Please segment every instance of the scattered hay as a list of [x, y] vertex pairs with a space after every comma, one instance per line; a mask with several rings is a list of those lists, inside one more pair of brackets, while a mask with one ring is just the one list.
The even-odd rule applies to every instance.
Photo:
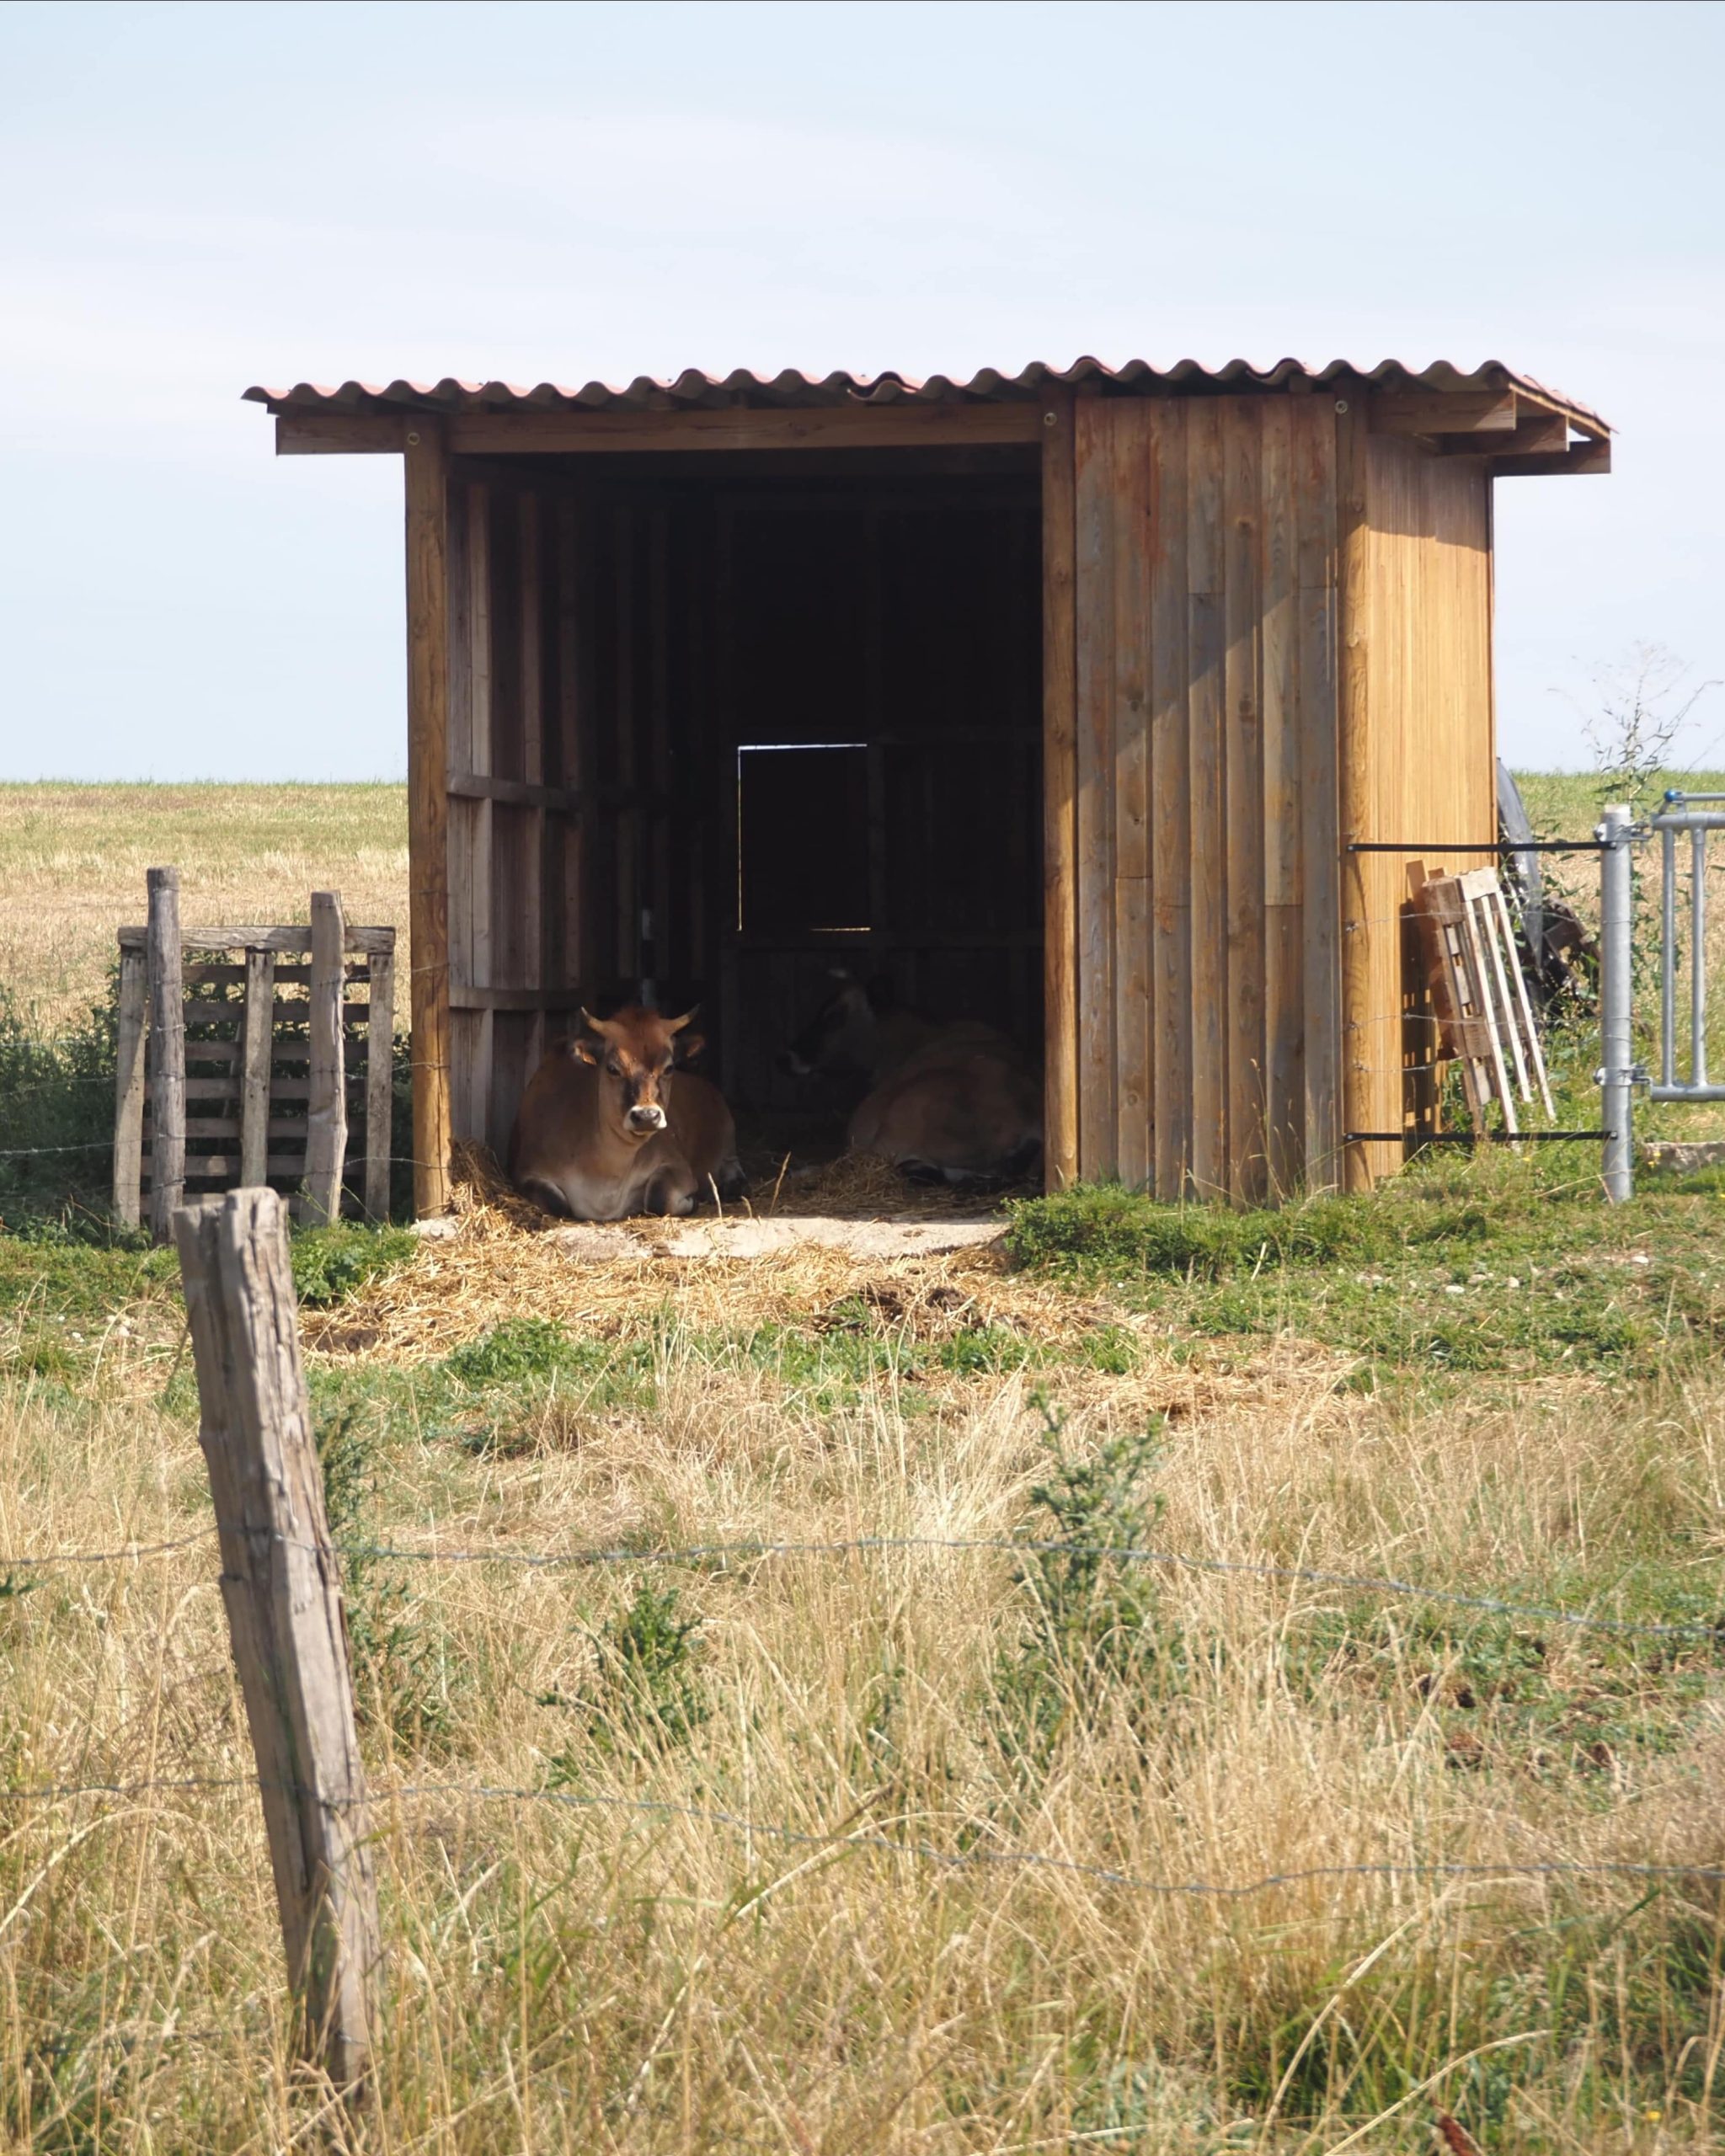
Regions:
[[[1132, 1418], [1163, 1412], [1174, 1420], [1276, 1407], [1300, 1413], [1346, 1412], [1335, 1390], [1354, 1358], [1294, 1337], [1254, 1343], [1177, 1342], [1152, 1318], [1034, 1275], [1012, 1273], [997, 1244], [886, 1259], [813, 1241], [750, 1258], [670, 1257], [654, 1246], [664, 1223], [628, 1223], [629, 1254], [593, 1260], [563, 1238], [568, 1230], [509, 1191], [488, 1155], [463, 1146], [452, 1230], [332, 1310], [302, 1313], [304, 1342], [314, 1353], [409, 1365], [438, 1360], [456, 1346], [528, 1314], [561, 1325], [579, 1337], [617, 1339], [670, 1317], [688, 1330], [740, 1331], [769, 1324], [793, 1325], [812, 1332], [871, 1330], [933, 1345], [969, 1329], [1000, 1328], [1045, 1349], [1076, 1349], [1106, 1327], [1131, 1332], [1140, 1343], [1135, 1368], [1123, 1375], [1071, 1362], [1060, 1368], [1056, 1390], [1063, 1408]], [[943, 1390], [1001, 1381], [985, 1374], [943, 1380]]]

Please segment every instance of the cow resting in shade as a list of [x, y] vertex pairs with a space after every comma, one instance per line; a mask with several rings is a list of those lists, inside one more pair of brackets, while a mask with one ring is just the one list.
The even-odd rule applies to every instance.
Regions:
[[936, 1021], [898, 1005], [884, 982], [866, 986], [844, 969], [835, 969], [833, 991], [781, 1058], [782, 1067], [798, 1076], [852, 1069], [871, 1079], [872, 1087], [851, 1116], [848, 1135], [852, 1150], [884, 1158], [915, 1179], [958, 1183], [1007, 1182], [1029, 1171], [1041, 1154], [1041, 1076], [1013, 1042], [1000, 1030], [975, 1021]]
[[686, 1030], [692, 1012], [673, 1019], [636, 1005], [601, 1020], [580, 1013], [587, 1031], [549, 1054], [526, 1089], [510, 1142], [508, 1169], [516, 1188], [549, 1211], [581, 1219], [608, 1222], [638, 1214], [686, 1214], [709, 1195], [732, 1196], [742, 1187], [733, 1118], [718, 1087], [684, 1066], [703, 1043]]

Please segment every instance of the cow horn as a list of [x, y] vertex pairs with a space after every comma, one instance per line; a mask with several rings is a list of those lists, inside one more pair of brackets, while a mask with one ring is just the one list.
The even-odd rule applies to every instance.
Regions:
[[583, 1006], [580, 1011], [580, 1017], [586, 1027], [594, 1033], [606, 1039], [615, 1039], [616, 1031], [613, 1022], [595, 1018]]
[[674, 1035], [686, 1027], [696, 1014], [696, 1008], [692, 1007], [680, 1017], [664, 1021], [667, 1033]]

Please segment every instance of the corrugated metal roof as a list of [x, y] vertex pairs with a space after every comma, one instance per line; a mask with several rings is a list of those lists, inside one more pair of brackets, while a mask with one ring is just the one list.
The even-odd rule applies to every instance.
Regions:
[[671, 378], [638, 377], [623, 387], [592, 381], [577, 388], [543, 383], [527, 388], [500, 382], [346, 382], [333, 387], [303, 382], [277, 389], [257, 385], [243, 392], [245, 399], [281, 409], [375, 410], [381, 408], [457, 410], [508, 408], [657, 409], [747, 405], [768, 407], [1017, 401], [1033, 398], [1049, 385], [1097, 384], [1119, 393], [1241, 387], [1274, 390], [1302, 379], [1316, 388], [1347, 378], [1386, 389], [1450, 392], [1514, 389], [1572, 420], [1583, 433], [1608, 435], [1609, 425], [1593, 411], [1494, 360], [1466, 371], [1442, 360], [1417, 369], [1391, 359], [1369, 368], [1336, 360], [1316, 366], [1287, 357], [1264, 369], [1237, 359], [1212, 369], [1188, 359], [1161, 370], [1140, 359], [1114, 367], [1085, 356], [1065, 369], [1033, 360], [1013, 375], [985, 368], [964, 382], [938, 374], [921, 380], [891, 371], [871, 376], [838, 370], [817, 378], [788, 368], [770, 377], [739, 369], [722, 376], [690, 369]]

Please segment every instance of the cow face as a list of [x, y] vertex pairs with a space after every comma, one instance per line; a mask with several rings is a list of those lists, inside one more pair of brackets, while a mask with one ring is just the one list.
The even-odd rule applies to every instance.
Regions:
[[581, 1015], [591, 1037], [577, 1037], [570, 1052], [599, 1072], [601, 1118], [610, 1129], [629, 1143], [639, 1145], [667, 1129], [666, 1097], [675, 1062], [693, 1056], [703, 1044], [700, 1037], [686, 1033], [693, 1011], [670, 1019], [640, 1006], [631, 1006], [606, 1020], [593, 1019], [584, 1009]]
[[780, 1069], [795, 1076], [806, 1077], [826, 1071], [869, 1071], [878, 1049], [878, 1022], [885, 996], [884, 985], [866, 986], [844, 969], [832, 969], [831, 990], [808, 1023], [777, 1058]]

